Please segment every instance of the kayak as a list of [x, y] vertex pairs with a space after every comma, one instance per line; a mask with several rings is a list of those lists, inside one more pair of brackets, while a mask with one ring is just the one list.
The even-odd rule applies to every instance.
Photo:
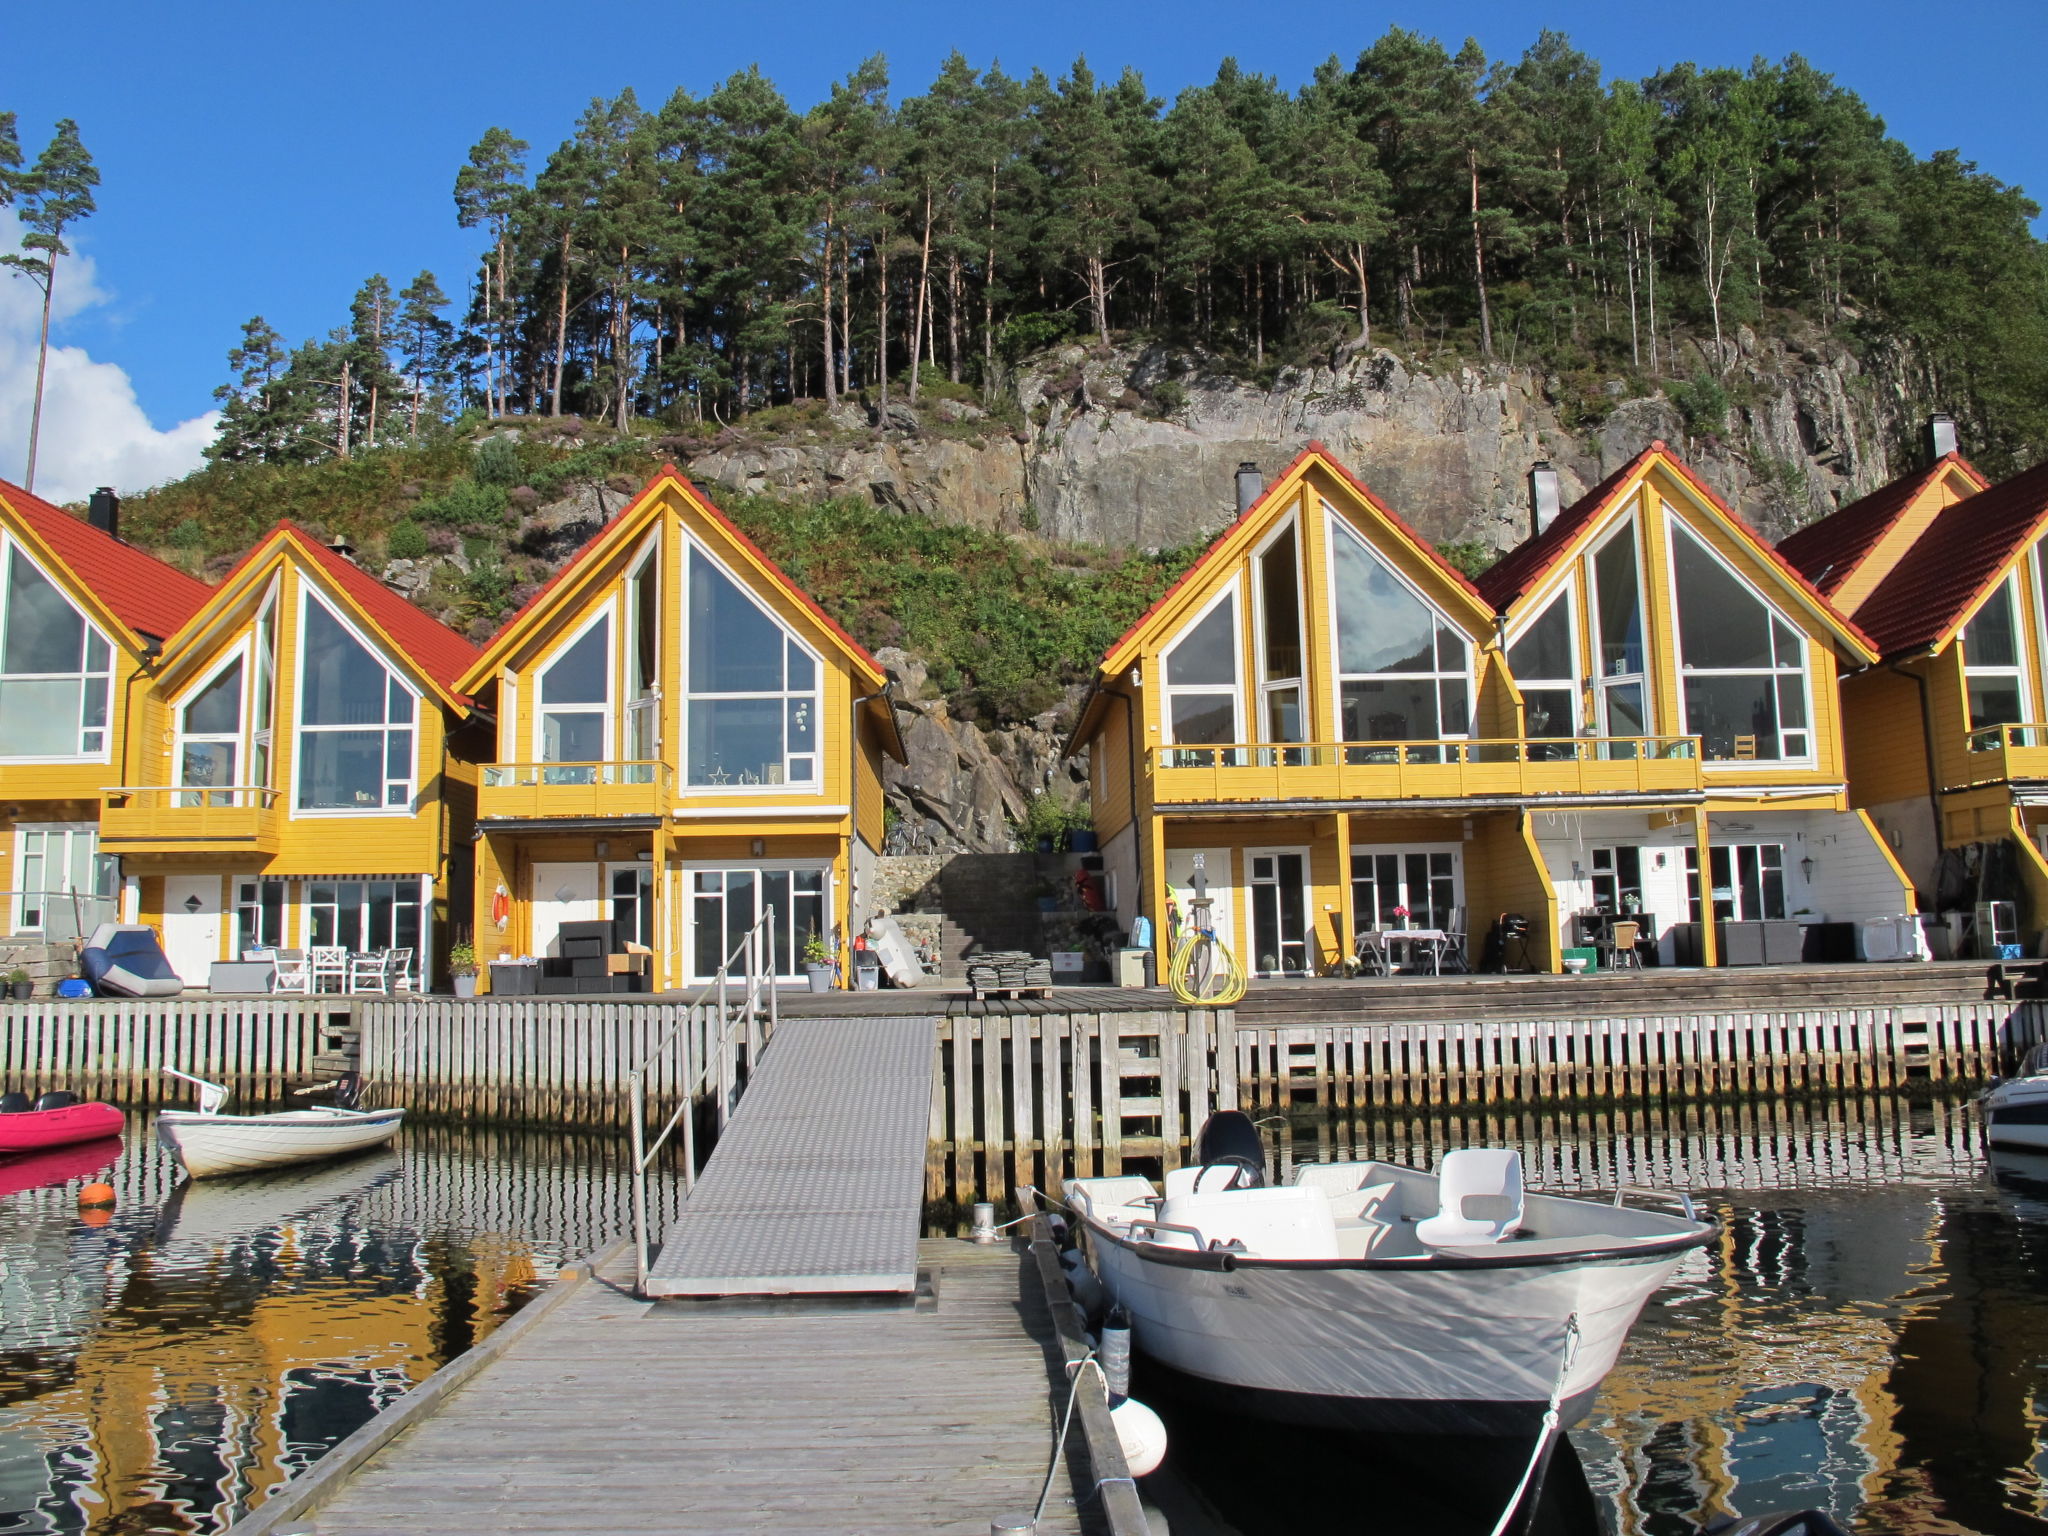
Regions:
[[[50, 1093], [35, 1101], [35, 1106], [9, 1110], [0, 1100], [0, 1154], [28, 1152], [120, 1135], [126, 1118], [119, 1108], [103, 1102], [81, 1102], [69, 1093]], [[24, 1100], [25, 1095], [9, 1094], [8, 1099]]]

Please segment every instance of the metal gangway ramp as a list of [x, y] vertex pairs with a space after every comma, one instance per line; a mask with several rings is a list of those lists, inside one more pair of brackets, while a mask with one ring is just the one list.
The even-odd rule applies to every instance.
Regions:
[[909, 1293], [915, 1291], [931, 1108], [935, 1025], [929, 1016], [780, 1019], [726, 1128], [647, 1272], [644, 1294], [651, 1297]]

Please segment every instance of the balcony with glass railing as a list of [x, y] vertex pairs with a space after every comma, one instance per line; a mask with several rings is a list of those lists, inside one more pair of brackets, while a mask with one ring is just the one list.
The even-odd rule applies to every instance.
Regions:
[[253, 851], [264, 853], [278, 852], [281, 820], [280, 792], [267, 786], [118, 786], [102, 791], [99, 830], [100, 843], [110, 851], [132, 854], [151, 852], [195, 853]]
[[592, 818], [666, 815], [672, 798], [674, 774], [669, 765], [656, 761], [554, 762], [484, 765], [479, 796], [479, 817], [486, 819]]
[[1971, 732], [1967, 738], [1967, 750], [1964, 761], [1965, 783], [1983, 783], [2022, 779], [2048, 779], [2048, 723], [2014, 723], [1985, 727]]
[[1694, 792], [1702, 787], [1698, 740], [1689, 736], [1669, 737], [1586, 737], [1549, 740], [1475, 739], [1424, 741], [1267, 743], [1180, 745], [1154, 749], [1154, 800], [1159, 804], [1503, 798]]

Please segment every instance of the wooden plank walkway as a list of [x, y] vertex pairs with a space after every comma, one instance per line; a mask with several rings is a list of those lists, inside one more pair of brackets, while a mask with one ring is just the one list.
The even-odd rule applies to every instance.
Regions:
[[[1022, 1242], [983, 1247], [953, 1239], [923, 1239], [916, 1258], [935, 1278], [935, 1303], [793, 1309], [762, 1303], [640, 1302], [630, 1295], [630, 1262], [619, 1263], [563, 1301], [469, 1382], [345, 1477], [313, 1505], [268, 1523], [261, 1507], [235, 1531], [312, 1530], [323, 1536], [469, 1535], [502, 1532], [801, 1533], [805, 1536], [878, 1536], [909, 1531], [985, 1536], [995, 1516], [1032, 1511], [1042, 1485], [1065, 1391], [1060, 1349], [1038, 1274]], [[1077, 1431], [1039, 1531], [1094, 1533], [1101, 1501], [1076, 1502], [1088, 1480]]]
[[932, 1090], [934, 1019], [922, 1015], [874, 1018], [784, 1020], [779, 1025], [685, 1207], [664, 1234], [645, 1286], [648, 1296], [696, 1296], [910, 1292], [914, 1290]]

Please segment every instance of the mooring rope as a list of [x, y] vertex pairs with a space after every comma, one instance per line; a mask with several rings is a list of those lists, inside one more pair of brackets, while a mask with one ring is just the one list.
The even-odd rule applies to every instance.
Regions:
[[1080, 1379], [1087, 1368], [1092, 1368], [1102, 1380], [1106, 1397], [1110, 1391], [1108, 1379], [1091, 1349], [1084, 1357], [1065, 1366], [1071, 1382], [1069, 1396], [1053, 1446], [1047, 1474], [1034, 1514], [1034, 1522], [1042, 1520], [1058, 1470], [1078, 1399]]
[[1522, 1500], [1545, 1457], [1557, 1431], [1565, 1382], [1576, 1356], [1580, 1333], [1575, 1312], [1567, 1318], [1560, 1363], [1534, 1450], [1504, 1512], [1493, 1529], [1492, 1536], [1506, 1536]]

